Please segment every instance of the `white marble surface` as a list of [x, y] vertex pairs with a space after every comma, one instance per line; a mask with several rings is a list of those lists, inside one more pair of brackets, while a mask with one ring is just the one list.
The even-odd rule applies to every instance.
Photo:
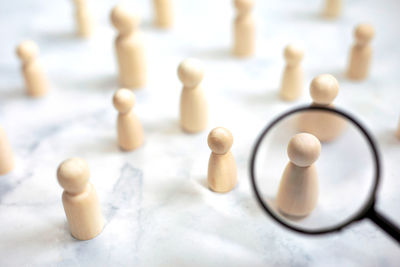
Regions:
[[[108, 12], [115, 1], [92, 1], [90, 6], [95, 14], [96, 31], [92, 39], [84, 41], [75, 38], [71, 1], [17, 0], [0, 2], [1, 44], [0, 49], [0, 123], [7, 132], [16, 156], [16, 171], [0, 178], [0, 266], [400, 266], [400, 250], [398, 245], [368, 221], [355, 224], [338, 234], [312, 237], [297, 234], [279, 226], [260, 209], [250, 189], [248, 170], [249, 155], [255, 138], [264, 125], [277, 114], [294, 105], [311, 102], [306, 91], [297, 103], [283, 103], [276, 96], [283, 64], [282, 49], [288, 41], [301, 40], [306, 48], [304, 63], [307, 84], [318, 73], [331, 73], [338, 77], [341, 89], [336, 104], [352, 112], [365, 123], [376, 137], [383, 156], [384, 176], [378, 195], [378, 208], [400, 225], [400, 144], [393, 136], [399, 116], [400, 55], [398, 18], [400, 4], [398, 0], [373, 1], [347, 1], [343, 16], [335, 21], [325, 21], [318, 16], [322, 1], [257, 1], [254, 13], [257, 23], [257, 54], [250, 60], [236, 60], [229, 56], [231, 22], [233, 15], [231, 1], [199, 1], [175, 0], [176, 22], [174, 29], [166, 32], [152, 28], [150, 1], [137, 1], [136, 11], [141, 14], [143, 31], [146, 39], [149, 78], [148, 87], [137, 93], [136, 111], [144, 126], [147, 141], [141, 149], [130, 153], [122, 153], [116, 145], [115, 128], [116, 113], [111, 104], [111, 95], [118, 88], [112, 43], [115, 34], [108, 20]], [[70, 237], [60, 199], [62, 191], [56, 180], [55, 171], [60, 161], [72, 156], [80, 156], [87, 160], [91, 169], [91, 180], [98, 192], [107, 223], [101, 235], [91, 241], [79, 242]], [[182, 59], [189, 56], [198, 58], [204, 62], [206, 70], [203, 86], [210, 105], [210, 122], [208, 131], [197, 135], [185, 135], [177, 126], [178, 103], [181, 85], [176, 76], [176, 67]], [[233, 152], [238, 166], [238, 186], [228, 194], [217, 194], [209, 191], [205, 185], [209, 153], [206, 138], [209, 129], [220, 125], [229, 128], [234, 136]], [[14, 53], [16, 44], [27, 37], [35, 40], [41, 48], [41, 58], [52, 84], [52, 91], [46, 98], [35, 100], [25, 97], [18, 61]], [[352, 27], [360, 21], [369, 21], [375, 26], [377, 35], [373, 42], [374, 54], [371, 76], [365, 82], [355, 83], [346, 80], [342, 75], [352, 37]]]

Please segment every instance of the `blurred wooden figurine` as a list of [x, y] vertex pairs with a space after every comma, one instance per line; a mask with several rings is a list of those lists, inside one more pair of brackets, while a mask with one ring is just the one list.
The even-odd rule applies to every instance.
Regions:
[[323, 12], [323, 16], [327, 18], [332, 19], [337, 17], [340, 15], [342, 7], [342, 0], [325, 0], [325, 3]]
[[[324, 111], [307, 111], [300, 115], [298, 123], [299, 131], [309, 133], [314, 135], [322, 142], [327, 142], [332, 141], [342, 133], [346, 123], [346, 121], [338, 115]], [[310, 85], [310, 94], [313, 100], [312, 106], [321, 106], [334, 108], [333, 101], [336, 97], [338, 93], [338, 82], [332, 75], [326, 74], [315, 76]]]
[[347, 71], [347, 78], [354, 80], [360, 80], [365, 79], [368, 75], [372, 53], [372, 49], [370, 45], [370, 42], [374, 35], [374, 30], [372, 26], [368, 24], [359, 24], [354, 31], [355, 43], [352, 47], [350, 52]]
[[70, 231], [73, 237], [79, 240], [88, 240], [94, 238], [102, 231], [104, 224], [104, 220], [101, 211], [96, 191], [92, 184], [89, 181], [90, 174], [88, 165], [83, 159], [77, 158], [71, 158], [62, 162], [59, 166], [57, 172], [57, 178], [59, 183], [64, 189], [62, 196], [62, 200], [68, 223]]
[[155, 19], [155, 25], [160, 28], [171, 28], [173, 23], [173, 15], [172, 4], [172, 0], [153, 0], [154, 11]]
[[48, 82], [43, 70], [43, 68], [40, 62], [37, 57], [39, 50], [38, 46], [32, 41], [23, 41], [18, 45], [16, 50], [17, 56], [21, 59], [22, 63], [22, 67], [21, 67], [27, 94], [32, 97], [39, 97], [44, 95], [48, 92], [49, 88]]
[[400, 118], [399, 120], [396, 134], [397, 139], [400, 140]]
[[300, 64], [304, 54], [304, 50], [300, 47], [296, 45], [290, 44], [285, 47], [284, 52], [284, 56], [286, 63], [283, 73], [281, 81], [280, 94], [281, 99], [288, 101], [292, 101], [300, 97], [302, 93], [304, 84], [304, 77], [303, 70]]
[[92, 31], [92, 20], [91, 15], [87, 6], [87, 0], [74, 0], [75, 6], [75, 14], [76, 18], [77, 32], [79, 36], [84, 37], [88, 37], [91, 35]]
[[253, 0], [234, 0], [234, 5], [237, 11], [237, 15], [234, 21], [233, 40], [233, 54], [238, 57], [247, 57], [253, 55], [254, 51], [255, 33], [255, 25], [253, 18], [251, 14], [251, 10], [253, 6]]
[[294, 216], [306, 216], [315, 208], [318, 198], [318, 178], [316, 169], [313, 163], [318, 159], [321, 149], [321, 145], [318, 139], [313, 135], [305, 133], [299, 133], [292, 137], [289, 142], [287, 149], [287, 153], [289, 157], [290, 161], [286, 166], [281, 179], [277, 195], [276, 203], [280, 211], [287, 215]]
[[5, 131], [0, 127], [0, 175], [2, 175], [6, 174], [11, 171], [14, 167], [14, 158], [12, 150], [6, 135]]
[[116, 54], [119, 68], [119, 80], [122, 87], [133, 89], [141, 88], [145, 86], [146, 82], [146, 76], [145, 55], [142, 35], [138, 28], [139, 26], [139, 18], [130, 15], [122, 5], [117, 5], [112, 9], [111, 16], [111, 22], [118, 31], [119, 33], [115, 41]]
[[125, 89], [124, 88], [116, 91], [113, 97], [113, 105], [119, 112], [117, 120], [117, 133], [119, 146], [124, 150], [128, 151], [133, 150], [139, 147], [143, 144], [144, 140], [144, 136], [142, 126], [137, 116], [133, 113], [132, 109], [135, 103], [135, 96], [131, 90]]
[[230, 131], [222, 127], [217, 127], [210, 132], [208, 136], [208, 145], [212, 151], [210, 156], [208, 168], [208, 185], [211, 190], [217, 192], [223, 193], [228, 192], [232, 190], [236, 184], [237, 180], [237, 175], [236, 164], [230, 149], [233, 143], [233, 137]]
[[178, 67], [178, 76], [183, 84], [183, 87], [180, 98], [180, 123], [181, 127], [185, 132], [194, 133], [202, 131], [206, 128], [208, 119], [207, 103], [202, 90], [200, 83], [203, 77], [203, 69], [200, 63], [194, 59], [184, 59]]

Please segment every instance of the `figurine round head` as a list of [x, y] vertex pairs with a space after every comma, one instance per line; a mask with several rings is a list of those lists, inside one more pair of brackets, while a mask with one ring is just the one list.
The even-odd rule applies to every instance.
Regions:
[[364, 44], [368, 43], [372, 39], [374, 35], [374, 31], [373, 27], [369, 24], [360, 24], [356, 26], [354, 30], [354, 36], [356, 40], [357, 43]]
[[312, 81], [310, 85], [310, 93], [311, 97], [316, 104], [327, 105], [331, 104], [336, 97], [338, 93], [338, 83], [336, 79], [336, 78], [329, 74], [323, 74], [315, 77]]
[[134, 16], [128, 12], [126, 8], [122, 5], [117, 5], [112, 9], [110, 19], [111, 17], [111, 22], [113, 25], [121, 34], [133, 32], [132, 31], [139, 26], [139, 18], [136, 16]]
[[204, 73], [203, 68], [201, 64], [198, 60], [190, 58], [183, 60], [179, 65], [177, 70], [179, 79], [180, 79], [184, 86], [191, 87], [195, 87], [201, 82]]
[[223, 154], [227, 153], [230, 149], [233, 143], [233, 137], [230, 131], [225, 128], [221, 127], [216, 127], [218, 128], [215, 128], [209, 133], [207, 141], [209, 146], [213, 153], [218, 154]]
[[130, 111], [133, 107], [135, 103], [135, 97], [134, 93], [131, 90], [123, 88], [118, 90], [114, 93], [113, 100], [113, 104], [116, 109], [121, 113], [126, 113]]
[[35, 58], [39, 51], [39, 49], [37, 45], [32, 41], [28, 40], [20, 43], [17, 47], [16, 52], [18, 57], [23, 61], [28, 61], [31, 59]]
[[247, 12], [251, 10], [254, 4], [254, 1], [252, 0], [234, 0], [234, 5], [236, 9], [240, 12], [240, 11], [245, 12]]
[[59, 166], [57, 172], [57, 177], [59, 184], [63, 187], [66, 192], [73, 194], [78, 194], [84, 191], [88, 183], [90, 174], [88, 165], [83, 159], [79, 158], [71, 158], [62, 162]]
[[304, 54], [304, 50], [300, 45], [294, 44], [290, 44], [286, 46], [284, 51], [283, 52], [283, 56], [285, 59], [287, 65], [291, 65], [291, 66], [299, 64], [300, 62], [303, 58]]
[[299, 133], [292, 137], [289, 142], [287, 149], [287, 153], [291, 162], [300, 167], [305, 167], [309, 166], [315, 162], [318, 158], [321, 150], [321, 146], [320, 142], [314, 135], [306, 133]]

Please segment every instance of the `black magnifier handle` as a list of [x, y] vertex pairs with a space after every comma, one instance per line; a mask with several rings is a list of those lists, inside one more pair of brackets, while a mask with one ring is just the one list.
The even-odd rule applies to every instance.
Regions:
[[371, 220], [378, 226], [393, 238], [399, 243], [400, 243], [400, 228], [397, 226], [386, 217], [377, 211], [376, 211], [373, 206], [368, 213], [365, 215]]

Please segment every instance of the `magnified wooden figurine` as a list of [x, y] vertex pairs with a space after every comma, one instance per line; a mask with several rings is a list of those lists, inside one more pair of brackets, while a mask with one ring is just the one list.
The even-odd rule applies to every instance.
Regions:
[[292, 216], [305, 216], [312, 212], [317, 203], [318, 197], [318, 178], [316, 169], [314, 163], [320, 155], [321, 147], [320, 141], [313, 135], [306, 133], [299, 133], [292, 137], [289, 142], [287, 149], [287, 153], [290, 160], [285, 169], [281, 178], [276, 200], [277, 206], [282, 213]]

